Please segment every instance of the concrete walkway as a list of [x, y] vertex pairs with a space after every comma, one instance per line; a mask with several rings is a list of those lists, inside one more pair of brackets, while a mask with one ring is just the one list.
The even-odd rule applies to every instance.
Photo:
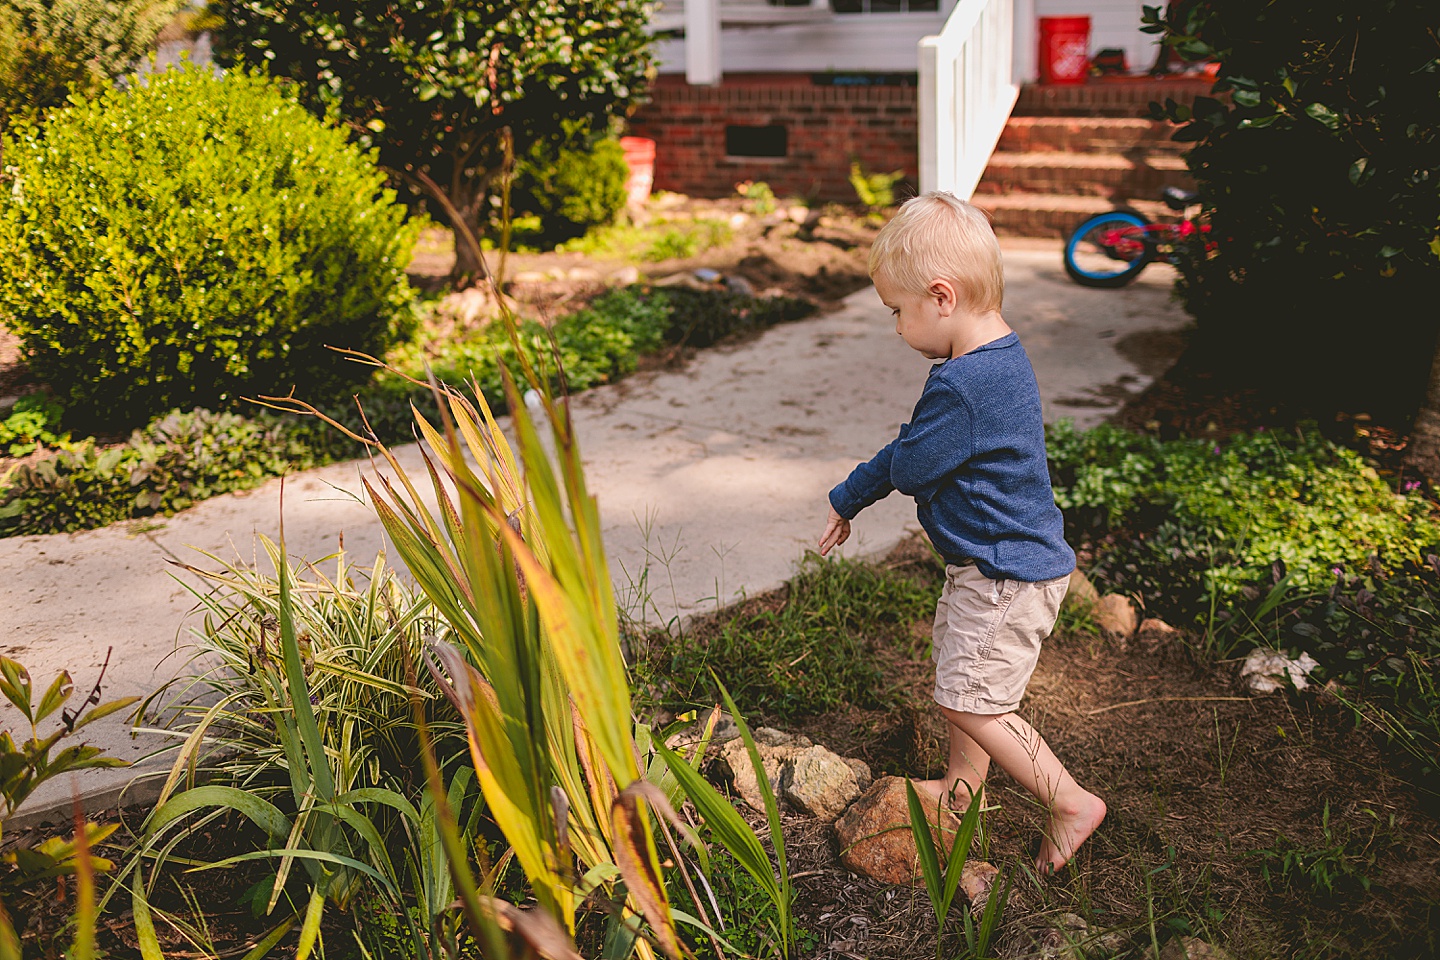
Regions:
[[[619, 597], [635, 606], [634, 586], [648, 564], [652, 603], [643, 611], [651, 622], [668, 620], [778, 586], [788, 578], [824, 527], [827, 490], [894, 435], [917, 399], [929, 363], [896, 336], [889, 313], [867, 287], [830, 315], [776, 328], [741, 346], [704, 351], [683, 371], [641, 375], [576, 397], [573, 407], [593, 492], [599, 497]], [[27, 665], [40, 692], [60, 669], [70, 669], [82, 697], [113, 646], [104, 696], [146, 695], [181, 669], [193, 598], [167, 557], [205, 566], [201, 551], [229, 558], [254, 558], [256, 533], [276, 536], [279, 524], [279, 482], [211, 500], [162, 523], [133, 523], [77, 534], [0, 540], [0, 652]], [[1173, 273], [1156, 266], [1125, 291], [1087, 291], [1064, 277], [1058, 243], [1006, 243], [1006, 317], [1021, 337], [1037, 371], [1049, 421], [1067, 416], [1082, 425], [1096, 424], [1173, 360], [1186, 319], [1169, 297]], [[368, 562], [384, 545], [379, 523], [356, 497], [366, 461], [312, 470], [287, 481], [285, 527], [290, 553], [313, 560], [330, 555], [341, 540], [353, 562]], [[844, 551], [858, 556], [886, 550], [916, 526], [912, 502], [896, 494], [862, 514]], [[138, 760], [162, 742], [155, 736], [132, 737], [118, 717], [88, 729], [86, 739], [125, 759]], [[107, 803], [135, 771], [89, 771], [77, 784], [93, 808]], [[38, 814], [70, 799], [73, 784], [62, 777], [34, 794], [25, 809]], [[14, 731], [19, 715], [4, 703], [0, 722]], [[400, 451], [402, 461], [423, 473], [413, 446]]]

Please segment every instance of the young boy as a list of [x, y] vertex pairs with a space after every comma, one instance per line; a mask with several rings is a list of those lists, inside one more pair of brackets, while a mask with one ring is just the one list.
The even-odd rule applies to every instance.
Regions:
[[1052, 630], [1075, 563], [1049, 483], [1040, 397], [1033, 370], [1017, 337], [1001, 316], [1003, 277], [998, 241], [983, 213], [952, 195], [938, 191], [909, 200], [877, 236], [868, 263], [877, 294], [896, 317], [896, 330], [909, 346], [938, 363], [932, 367], [911, 419], [897, 437], [831, 491], [829, 517], [818, 548], [822, 556], [849, 537], [851, 520], [864, 508], [897, 490], [916, 499], [919, 520], [948, 566], [934, 624], [935, 699], [949, 724], [950, 748], [945, 778], [916, 785], [962, 809], [982, 786], [992, 760], [1048, 808], [1048, 822], [1035, 867], [1042, 876], [1060, 869], [1106, 816], [1105, 803], [1077, 784], [1037, 732], [1015, 714], [1038, 658], [1041, 642]]

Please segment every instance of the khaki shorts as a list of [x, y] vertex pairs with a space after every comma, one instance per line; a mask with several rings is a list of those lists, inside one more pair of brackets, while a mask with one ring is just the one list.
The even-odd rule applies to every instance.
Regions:
[[1051, 634], [1070, 581], [1068, 576], [1048, 581], [991, 580], [983, 576], [974, 565], [947, 565], [945, 585], [938, 603], [934, 626], [932, 658], [936, 666], [934, 699], [940, 705], [960, 712], [991, 715], [1013, 712], [1019, 705], [1038, 660], [1042, 641]]

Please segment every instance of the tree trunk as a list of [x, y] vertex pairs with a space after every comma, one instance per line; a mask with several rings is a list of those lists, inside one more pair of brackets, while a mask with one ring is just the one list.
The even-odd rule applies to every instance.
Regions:
[[1440, 341], [1438, 341], [1432, 359], [1424, 399], [1412, 426], [1409, 445], [1405, 460], [1406, 465], [1433, 483], [1440, 482]]
[[454, 239], [455, 263], [450, 276], [451, 287], [455, 290], [463, 290], [483, 281], [491, 275], [479, 243], [481, 225], [476, 206], [467, 205], [467, 209], [460, 210], [458, 218], [452, 217], [452, 231]]

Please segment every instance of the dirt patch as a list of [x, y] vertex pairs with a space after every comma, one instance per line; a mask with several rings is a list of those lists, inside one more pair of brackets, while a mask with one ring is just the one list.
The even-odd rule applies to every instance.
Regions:
[[[627, 275], [656, 281], [706, 268], [726, 277], [738, 277], [760, 294], [802, 297], [828, 307], [869, 283], [865, 260], [879, 226], [838, 204], [807, 211], [780, 209], [767, 213], [756, 213], [752, 204], [741, 199], [701, 200], [669, 194], [650, 216], [680, 223], [707, 221], [724, 225], [731, 239], [692, 256], [645, 262], [610, 253], [524, 252], [508, 254], [501, 272], [498, 253], [489, 254], [490, 267], [503, 276], [513, 297], [545, 318], [582, 304]], [[418, 244], [409, 269], [413, 283], [424, 290], [441, 287], [455, 260], [448, 230], [427, 230]]]
[[[1440, 922], [1440, 801], [1406, 782], [1384, 749], [1327, 693], [1246, 698], [1234, 686], [1235, 663], [1201, 664], [1182, 641], [1163, 648], [1119, 650], [1089, 636], [1058, 635], [1047, 643], [1022, 712], [1045, 736], [1079, 781], [1108, 801], [1110, 815], [1067, 875], [1041, 884], [1018, 865], [1032, 863], [1044, 817], [1031, 798], [999, 771], [992, 772], [988, 859], [1015, 872], [1012, 898], [1002, 930], [1003, 956], [1021, 956], [1068, 914], [1084, 918], [1092, 935], [1110, 932], [1112, 948], [1137, 955], [1155, 940], [1191, 933], [1224, 945], [1240, 957], [1312, 956], [1393, 958], [1433, 956]], [[799, 817], [785, 821], [794, 869], [809, 874], [797, 883], [799, 923], [817, 937], [814, 955], [907, 959], [934, 956], [935, 922], [922, 886], [890, 888], [850, 874], [840, 862], [830, 827]], [[893, 708], [867, 711], [848, 706], [788, 727], [837, 752], [866, 760], [877, 775], [935, 776], [942, 770], [946, 732], [930, 702], [929, 622], [918, 622], [909, 637], [875, 650], [900, 694]], [[895, 569], [928, 560], [913, 540], [885, 562]], [[781, 601], [769, 595], [750, 600], [759, 607]]]

